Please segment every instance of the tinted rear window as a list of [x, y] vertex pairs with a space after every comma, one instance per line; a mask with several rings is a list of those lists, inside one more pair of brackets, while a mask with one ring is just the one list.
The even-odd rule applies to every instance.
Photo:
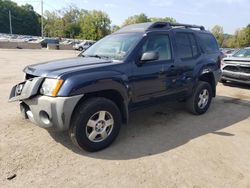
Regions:
[[196, 57], [198, 54], [199, 53], [198, 50], [197, 44], [195, 39], [193, 35], [191, 34], [189, 34], [191, 44], [193, 55], [193, 57]]
[[219, 50], [219, 48], [216, 40], [212, 34], [199, 34], [199, 37], [201, 41], [201, 46], [204, 52], [207, 53], [217, 53]]
[[192, 49], [190, 44], [190, 40], [189, 39], [188, 34], [184, 33], [177, 33], [176, 36], [176, 41], [179, 54], [180, 58], [192, 58]]
[[190, 58], [194, 58], [198, 56], [199, 52], [198, 51], [198, 47], [195, 39], [193, 34], [189, 33], [177, 33], [176, 36], [176, 42], [178, 50], [179, 56], [182, 59]]

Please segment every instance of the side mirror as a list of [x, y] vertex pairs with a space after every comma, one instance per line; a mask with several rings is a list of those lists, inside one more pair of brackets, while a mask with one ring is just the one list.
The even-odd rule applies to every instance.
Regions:
[[152, 61], [160, 59], [159, 58], [159, 53], [154, 51], [151, 51], [147, 52], [143, 53], [143, 54], [140, 60], [142, 61], [140, 62], [144, 62], [143, 63], [147, 61]]

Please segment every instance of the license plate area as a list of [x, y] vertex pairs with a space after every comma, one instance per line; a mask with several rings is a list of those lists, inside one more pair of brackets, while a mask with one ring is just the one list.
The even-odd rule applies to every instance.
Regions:
[[23, 89], [25, 84], [25, 82], [21, 82], [23, 83], [20, 83], [13, 87], [15, 87], [15, 96], [21, 95]]
[[40, 77], [36, 77], [36, 78], [28, 80], [27, 80], [16, 85], [12, 88], [9, 99], [9, 102], [17, 101], [27, 99], [35, 95], [37, 95], [41, 84], [44, 78]]

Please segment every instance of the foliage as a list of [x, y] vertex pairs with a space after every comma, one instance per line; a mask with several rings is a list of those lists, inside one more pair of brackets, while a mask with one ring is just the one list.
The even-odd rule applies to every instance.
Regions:
[[146, 22], [150, 22], [150, 19], [143, 13], [129, 17], [124, 21], [123, 26], [133, 24]]
[[[104, 12], [95, 10], [91, 11], [83, 10], [72, 5], [67, 8], [56, 11], [45, 11], [44, 18], [44, 35], [50, 37], [56, 37], [77, 38], [98, 40], [106, 35], [114, 32], [121, 28], [117, 25], [111, 25], [111, 21], [108, 15]], [[0, 33], [10, 33], [9, 18], [9, 10], [11, 11], [12, 25], [13, 34], [34, 35], [41, 35], [41, 16], [35, 12], [32, 6], [28, 4], [19, 6], [16, 3], [9, 0], [0, 0]], [[223, 27], [216, 24], [212, 29], [212, 32], [216, 38], [221, 47], [237, 48], [241, 47], [250, 46], [250, 23], [247, 26], [236, 31], [234, 35], [230, 35], [224, 34]], [[127, 18], [123, 23], [122, 26], [139, 23], [146, 22], [167, 21], [172, 22], [176, 22], [175, 18], [167, 17], [148, 17], [146, 14], [142, 13]]]
[[51, 36], [49, 37], [55, 36], [60, 37], [73, 38], [79, 35], [81, 30], [80, 25], [80, 18], [82, 14], [86, 14], [84, 10], [79, 10], [75, 7], [71, 6], [67, 9], [66, 9], [59, 11], [52, 11], [54, 12], [45, 11], [45, 15], [44, 32], [46, 36]]
[[223, 27], [218, 25], [216, 25], [212, 28], [212, 32], [215, 37], [217, 40], [220, 46], [222, 46], [224, 39], [224, 34]]
[[113, 33], [120, 29], [120, 26], [116, 25], [112, 25], [111, 28], [111, 33]]
[[40, 15], [39, 15], [34, 11], [32, 6], [28, 4], [21, 6], [19, 6], [14, 2], [7, 0], [0, 0], [0, 32], [3, 33], [8, 33], [10, 32], [9, 19], [9, 9], [11, 12], [12, 26], [12, 30], [14, 34], [37, 35], [40, 35]]
[[89, 11], [84, 14], [80, 20], [80, 27], [81, 31], [79, 37], [86, 39], [98, 40], [103, 37], [109, 34], [110, 34], [111, 30], [111, 25], [110, 27], [111, 21], [108, 15], [105, 13], [101, 11], [92, 10], [94, 11]]
[[149, 18], [148, 16], [143, 13], [129, 17], [124, 21], [123, 26], [133, 24], [147, 22], [153, 22], [162, 21], [171, 22], [175, 22], [177, 21], [173, 18], [169, 17], [153, 17]]
[[161, 17], [163, 18], [159, 17], [151, 17], [150, 20], [152, 22], [162, 21], [163, 22], [174, 22], [175, 24], [176, 20], [174, 18], [168, 17]]
[[106, 13], [99, 11], [93, 10], [95, 11], [87, 11], [82, 9], [80, 10], [77, 8], [72, 6], [67, 9], [61, 11], [57, 11], [52, 12], [46, 11], [45, 14], [46, 19], [45, 28], [45, 32], [46, 36], [53, 36], [71, 38], [82, 38], [87, 39], [98, 40], [106, 35], [110, 33], [110, 25], [111, 21]]
[[221, 46], [221, 47], [230, 48], [238, 48], [250, 46], [250, 25], [247, 26], [247, 27], [237, 30], [234, 35], [229, 35], [223, 34], [223, 27], [217, 25], [213, 27], [212, 32], [216, 38], [218, 42]]

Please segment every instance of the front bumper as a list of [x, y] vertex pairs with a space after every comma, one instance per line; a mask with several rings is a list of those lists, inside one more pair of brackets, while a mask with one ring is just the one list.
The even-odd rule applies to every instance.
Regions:
[[27, 80], [16, 85], [12, 88], [8, 102], [21, 101], [20, 106], [21, 111], [24, 117], [30, 119], [34, 123], [38, 125], [43, 128], [59, 131], [68, 130], [70, 126], [70, 122], [72, 114], [77, 104], [83, 96], [83, 95], [72, 96], [68, 97], [54, 97], [39, 95], [39, 89], [44, 79], [44, 78], [40, 77], [37, 77]]
[[40, 95], [33, 98], [24, 100], [20, 103], [20, 108], [22, 113], [27, 117], [34, 123], [43, 128], [51, 130], [60, 131], [68, 130], [70, 126], [70, 123], [71, 117], [75, 108], [75, 107], [80, 100], [83, 96], [84, 95], [80, 95], [68, 97], [54, 97], [42, 96]]
[[222, 78], [220, 79], [225, 80], [236, 82], [248, 84], [250, 84], [250, 74], [246, 73], [239, 72], [227, 71], [223, 70], [222, 74]]

